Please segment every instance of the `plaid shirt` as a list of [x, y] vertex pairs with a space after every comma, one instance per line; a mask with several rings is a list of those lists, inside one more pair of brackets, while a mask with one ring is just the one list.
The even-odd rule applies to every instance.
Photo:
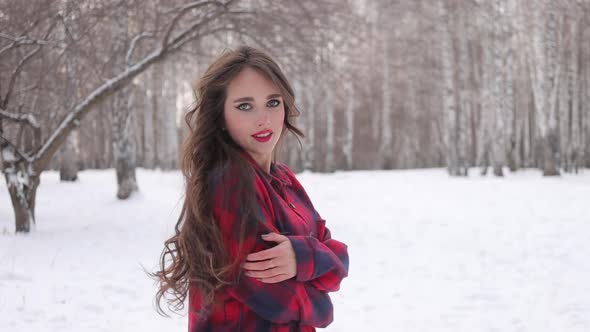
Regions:
[[289, 237], [295, 252], [297, 267], [297, 276], [278, 283], [265, 283], [239, 273], [237, 285], [224, 289], [221, 293], [216, 295], [220, 302], [207, 317], [199, 317], [200, 301], [199, 289], [192, 287], [189, 292], [189, 332], [214, 331], [218, 332], [233, 331], [257, 332], [268, 331], [315, 331], [315, 327], [326, 327], [333, 321], [333, 307], [328, 293], [339, 290], [341, 280], [348, 275], [348, 260], [347, 245], [331, 238], [330, 232], [324, 221], [314, 208], [307, 194], [291, 170], [282, 163], [271, 163], [270, 174], [261, 169], [245, 151], [242, 155], [253, 164], [256, 173], [255, 184], [260, 209], [256, 213], [260, 226], [257, 234], [247, 235], [240, 253], [239, 246], [239, 228], [236, 215], [239, 211], [239, 202], [225, 197], [232, 178], [219, 176], [211, 182], [214, 187], [213, 204], [213, 216], [218, 223], [227, 249], [232, 257], [240, 257], [242, 263], [247, 254], [270, 248], [276, 243], [263, 241], [260, 236], [273, 231]]

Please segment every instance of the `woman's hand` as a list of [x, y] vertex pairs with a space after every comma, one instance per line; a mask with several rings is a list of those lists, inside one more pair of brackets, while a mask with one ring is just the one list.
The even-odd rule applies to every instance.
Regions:
[[275, 247], [250, 254], [246, 258], [247, 261], [241, 266], [246, 270], [245, 275], [256, 278], [260, 281], [267, 283], [277, 283], [291, 278], [295, 276], [297, 272], [296, 258], [294, 250], [290, 241], [287, 237], [273, 232], [262, 235], [263, 240], [270, 241], [279, 243]]

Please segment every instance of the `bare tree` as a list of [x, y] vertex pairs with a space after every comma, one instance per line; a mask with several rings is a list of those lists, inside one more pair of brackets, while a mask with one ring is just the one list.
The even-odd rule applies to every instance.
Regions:
[[[134, 78], [155, 63], [160, 62], [170, 55], [181, 49], [187, 42], [200, 37], [199, 32], [206, 27], [222, 23], [221, 17], [225, 15], [238, 15], [242, 13], [231, 11], [233, 1], [223, 2], [217, 1], [193, 2], [186, 5], [172, 8], [163, 24], [165, 28], [160, 31], [158, 41], [148, 53], [139, 57], [137, 61], [131, 61], [129, 66], [90, 91], [77, 102], [52, 132], [49, 137], [32, 151], [21, 151], [18, 146], [2, 136], [1, 148], [2, 168], [15, 212], [16, 232], [28, 232], [34, 220], [35, 195], [39, 182], [39, 175], [47, 166], [51, 158], [66, 139], [70, 132], [78, 126], [80, 122], [94, 107], [119, 90], [130, 83]], [[10, 110], [10, 99], [11, 88], [10, 86], [1, 101], [2, 110], [1, 117], [9, 120], [26, 118], [33, 119], [27, 123], [35, 123], [33, 115], [29, 113], [18, 113]], [[46, 39], [37, 42], [33, 50], [22, 57], [14, 71], [10, 82], [15, 81], [26, 62], [33, 58], [49, 40], [50, 33], [46, 33]], [[18, 41], [26, 38], [26, 32], [19, 36], [11, 37], [13, 39], [12, 48], [19, 47]], [[190, 14], [196, 12], [202, 13], [193, 20], [189, 20]], [[133, 50], [129, 49], [128, 53], [133, 55]], [[186, 24], [180, 20], [187, 20]]]
[[561, 66], [558, 49], [558, 14], [554, 1], [532, 1], [532, 11], [534, 15], [533, 24], [533, 36], [529, 59], [530, 72], [535, 106], [535, 115], [537, 119], [537, 128], [539, 135], [539, 147], [541, 151], [541, 166], [544, 175], [559, 175], [556, 161], [558, 144], [556, 105]]
[[[38, 2], [1, 1], [0, 5], [0, 157], [21, 232], [34, 220], [34, 197], [40, 173], [47, 168], [60, 169], [64, 179], [75, 179], [77, 169], [116, 167], [120, 198], [127, 197], [138, 187], [133, 173], [136, 166], [170, 169], [177, 167], [179, 143], [186, 130], [178, 123], [183, 109], [175, 104], [189, 92], [189, 82], [194, 82], [221, 49], [247, 43], [267, 50], [277, 57], [294, 84], [302, 129], [306, 133], [301, 154], [298, 140], [286, 139], [284, 158], [297, 169], [315, 170], [435, 167], [446, 166], [451, 175], [467, 175], [468, 167], [481, 166], [484, 173], [490, 166], [498, 176], [506, 165], [512, 172], [524, 167], [540, 167], [546, 176], [590, 166], [590, 54], [589, 1], [509, 0], [372, 1], [336, 0], [306, 1], [197, 1], [179, 5], [165, 0], [148, 0], [140, 7], [134, 1], [110, 0], [100, 2], [53, 0]], [[174, 53], [175, 63], [163, 60]]]

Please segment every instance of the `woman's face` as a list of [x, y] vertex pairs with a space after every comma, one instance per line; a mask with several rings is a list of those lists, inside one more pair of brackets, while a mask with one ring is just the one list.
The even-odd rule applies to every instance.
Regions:
[[[283, 101], [279, 88], [271, 81], [255, 70], [247, 67], [242, 70], [229, 84], [227, 88], [227, 95], [224, 105], [224, 117], [227, 130], [234, 141], [253, 157], [263, 169], [269, 169], [273, 151], [283, 130], [285, 111]], [[265, 136], [269, 132], [270, 136], [256, 138], [260, 135]]]

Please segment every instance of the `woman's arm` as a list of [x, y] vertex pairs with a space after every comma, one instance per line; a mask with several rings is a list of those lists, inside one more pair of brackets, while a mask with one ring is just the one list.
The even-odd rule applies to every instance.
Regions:
[[[244, 275], [240, 268], [238, 281], [236, 285], [227, 288], [227, 294], [244, 304], [264, 319], [278, 323], [287, 323], [291, 321], [298, 321], [305, 325], [317, 327], [325, 327], [330, 324], [333, 319], [333, 308], [329, 297], [318, 289], [292, 279], [273, 284], [265, 283]], [[240, 201], [235, 196], [231, 187], [227, 181], [222, 181], [215, 186], [213, 201], [213, 215], [219, 226], [227, 250], [231, 258], [239, 257], [240, 263], [244, 263], [247, 254], [269, 248], [268, 244], [261, 239], [259, 234], [247, 234], [240, 249], [239, 240], [239, 226]], [[257, 195], [260, 209], [255, 213], [256, 223], [262, 224], [271, 220], [269, 210], [262, 199]], [[262, 190], [263, 186], [257, 178], [256, 185], [258, 190]]]
[[[296, 281], [309, 282], [320, 291], [330, 292], [339, 290], [341, 281], [348, 275], [349, 262], [348, 249], [346, 244], [331, 238], [331, 231], [325, 226], [326, 221], [320, 217], [318, 213], [317, 226], [317, 237], [298, 235], [286, 236], [290, 239], [295, 252], [297, 263], [297, 270]], [[306, 203], [311, 209], [315, 210], [309, 197], [303, 187], [299, 182], [294, 174], [286, 165], [284, 169], [291, 181], [293, 190], [300, 200]]]
[[327, 292], [331, 292], [339, 290], [342, 279], [348, 275], [349, 260], [347, 246], [343, 243], [331, 238], [330, 230], [325, 225], [325, 220], [321, 219], [317, 222], [318, 232], [318, 237], [306, 236], [287, 236], [290, 240], [296, 255], [297, 267], [296, 281], [309, 282], [318, 289]]

